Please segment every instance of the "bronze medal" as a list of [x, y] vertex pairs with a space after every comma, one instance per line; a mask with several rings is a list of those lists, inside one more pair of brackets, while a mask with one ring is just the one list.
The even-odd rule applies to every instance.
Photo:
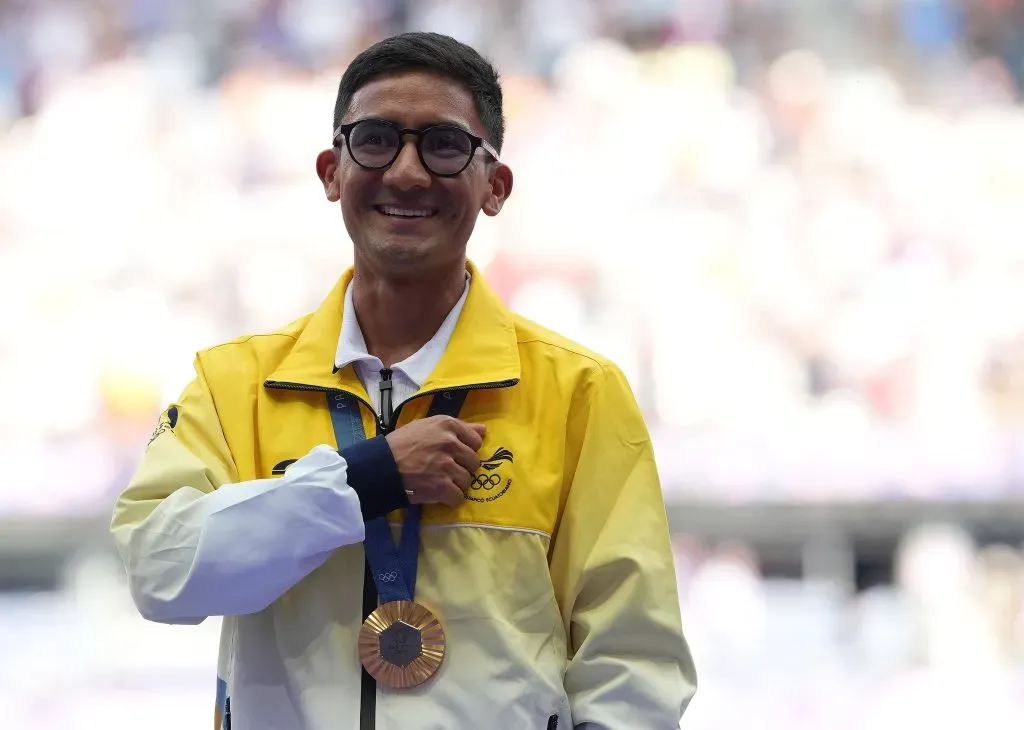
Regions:
[[436, 616], [424, 606], [412, 601], [399, 600], [386, 603], [380, 606], [367, 617], [360, 630], [358, 642], [359, 658], [366, 671], [378, 682], [395, 689], [407, 689], [423, 683], [435, 674], [443, 661], [446, 649], [445, 632]]

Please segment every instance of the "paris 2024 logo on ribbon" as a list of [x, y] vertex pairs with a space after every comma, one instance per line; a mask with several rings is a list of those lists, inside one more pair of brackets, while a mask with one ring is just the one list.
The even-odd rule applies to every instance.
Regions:
[[511, 486], [513, 480], [502, 473], [503, 466], [514, 463], [514, 456], [511, 451], [503, 447], [499, 447], [490, 458], [482, 460], [480, 469], [474, 477], [470, 489], [465, 496], [467, 500], [484, 503], [496, 500], [503, 496]]

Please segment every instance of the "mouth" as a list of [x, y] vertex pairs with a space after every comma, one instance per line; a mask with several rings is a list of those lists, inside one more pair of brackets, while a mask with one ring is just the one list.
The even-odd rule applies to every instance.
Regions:
[[398, 206], [394, 205], [374, 205], [373, 208], [380, 214], [393, 219], [409, 220], [428, 219], [437, 215], [438, 210], [433, 208], [427, 207]]

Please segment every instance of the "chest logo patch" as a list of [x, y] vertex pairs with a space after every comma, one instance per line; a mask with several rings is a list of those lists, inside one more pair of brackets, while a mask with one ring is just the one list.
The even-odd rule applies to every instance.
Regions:
[[512, 485], [512, 479], [502, 473], [504, 467], [514, 462], [514, 453], [503, 447], [499, 447], [491, 457], [482, 461], [480, 469], [474, 477], [469, 490], [466, 495], [466, 499], [483, 503], [495, 501], [504, 495]]

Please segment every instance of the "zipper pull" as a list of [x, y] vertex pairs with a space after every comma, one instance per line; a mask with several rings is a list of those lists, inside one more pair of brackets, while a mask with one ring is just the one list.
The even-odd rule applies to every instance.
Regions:
[[382, 431], [389, 432], [393, 425], [394, 416], [392, 394], [393, 389], [392, 374], [392, 369], [385, 368], [380, 371], [381, 380], [379, 386], [380, 394], [381, 398], [380, 403], [380, 415], [379, 420]]

